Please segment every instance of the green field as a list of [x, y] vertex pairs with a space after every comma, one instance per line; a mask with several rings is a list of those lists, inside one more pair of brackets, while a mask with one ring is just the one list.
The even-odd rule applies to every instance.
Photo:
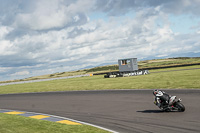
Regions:
[[39, 120], [21, 116], [15, 115], [11, 115], [0, 113], [0, 133], [108, 133], [108, 132], [97, 128], [85, 125], [70, 125], [62, 124], [54, 122], [47, 121], [43, 120]]

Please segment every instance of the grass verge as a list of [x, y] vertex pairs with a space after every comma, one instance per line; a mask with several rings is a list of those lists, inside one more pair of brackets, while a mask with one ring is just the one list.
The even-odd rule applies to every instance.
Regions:
[[[162, 88], [169, 89], [171, 88], [176, 89], [183, 88], [181, 89], [188, 88], [200, 88], [200, 69], [192, 69], [195, 68], [200, 68], [200, 65], [195, 65], [197, 66], [192, 66], [176, 68], [172, 68], [155, 70], [150, 70], [150, 74], [148, 75], [136, 76], [120, 78], [104, 78], [103, 75], [96, 76], [90, 77], [82, 77], [80, 78], [66, 79], [49, 81], [32, 83], [20, 84], [14, 85], [0, 86], [0, 94], [17, 93], [38, 92], [59, 91], [66, 91], [87, 90], [96, 90], [117, 89], [147, 89]], [[151, 73], [152, 72], [166, 71], [168, 70], [174, 70], [169, 72]], [[191, 69], [193, 70], [173, 71], [176, 70], [181, 70], [183, 69]]]
[[16, 115], [11, 115], [0, 113], [0, 133], [108, 133], [108, 132], [97, 128], [85, 125], [70, 125], [62, 124], [54, 122], [46, 121], [42, 120], [38, 120], [25, 117]]

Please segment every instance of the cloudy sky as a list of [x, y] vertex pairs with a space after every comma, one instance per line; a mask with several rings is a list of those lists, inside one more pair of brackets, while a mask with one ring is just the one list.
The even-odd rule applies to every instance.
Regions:
[[200, 0], [0, 0], [0, 81], [16, 79], [21, 79], [34, 76], [81, 69], [90, 66], [96, 66], [106, 64], [117, 64], [117, 59], [135, 57], [139, 60], [185, 56], [200, 56]]

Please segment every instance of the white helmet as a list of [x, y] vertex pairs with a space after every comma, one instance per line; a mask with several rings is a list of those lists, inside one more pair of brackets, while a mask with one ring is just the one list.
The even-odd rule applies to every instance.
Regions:
[[154, 95], [158, 94], [159, 90], [157, 90], [157, 89], [153, 91], [153, 95]]

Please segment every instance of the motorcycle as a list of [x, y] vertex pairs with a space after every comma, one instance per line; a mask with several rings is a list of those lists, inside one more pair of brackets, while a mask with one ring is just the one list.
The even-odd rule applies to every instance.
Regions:
[[183, 100], [179, 99], [181, 98], [177, 99], [176, 96], [172, 96], [169, 100], [169, 103], [166, 108], [165, 106], [160, 108], [162, 109], [162, 110], [167, 112], [172, 111], [184, 112], [185, 110], [185, 106], [180, 102]]

